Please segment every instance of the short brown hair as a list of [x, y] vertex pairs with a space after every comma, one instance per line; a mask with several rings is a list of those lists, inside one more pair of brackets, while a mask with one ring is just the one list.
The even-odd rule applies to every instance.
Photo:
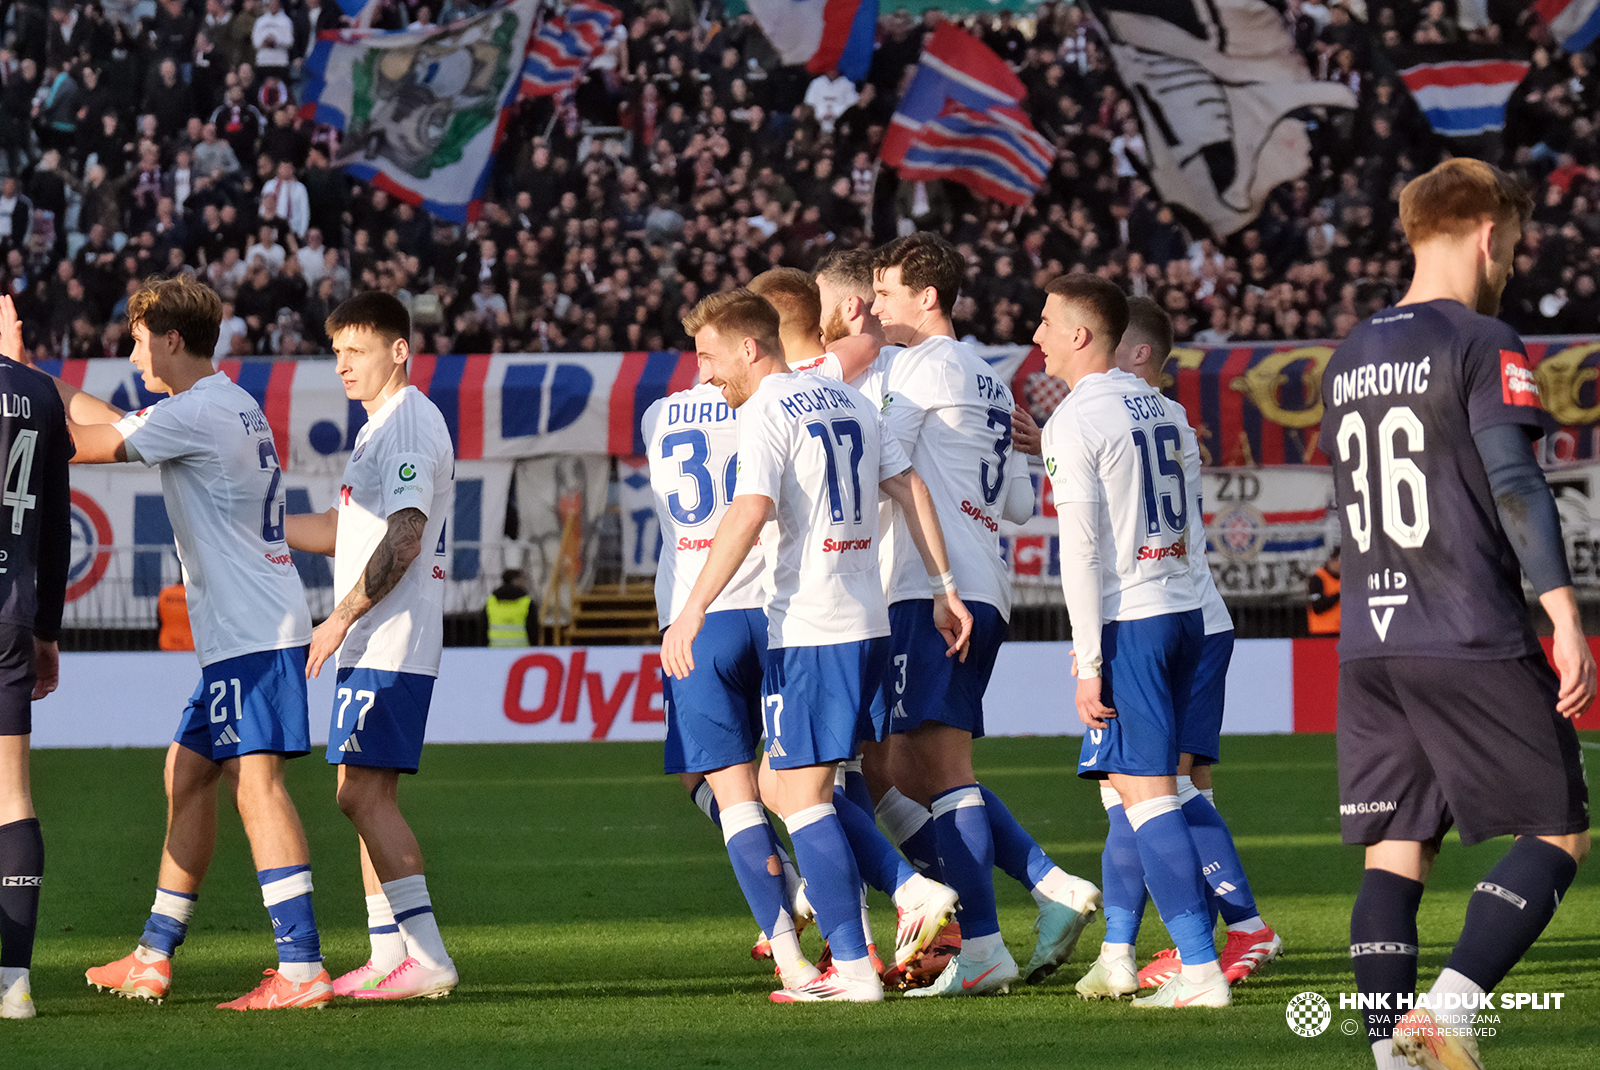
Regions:
[[874, 278], [890, 267], [900, 267], [902, 284], [915, 293], [932, 286], [936, 291], [941, 311], [948, 317], [952, 312], [965, 274], [965, 263], [959, 252], [948, 242], [936, 234], [920, 231], [888, 243], [875, 253], [872, 264]]
[[1517, 223], [1520, 228], [1530, 219], [1533, 208], [1531, 197], [1509, 174], [1483, 161], [1467, 158], [1445, 160], [1427, 173], [1412, 180], [1402, 190], [1399, 202], [1400, 220], [1407, 240], [1413, 247], [1437, 236], [1459, 236], [1474, 228], [1485, 218], [1492, 218], [1497, 225]]
[[397, 297], [382, 291], [372, 290], [352, 295], [340, 304], [330, 313], [325, 322], [325, 331], [330, 339], [341, 330], [349, 328], [369, 328], [382, 337], [386, 346], [402, 339], [409, 341], [411, 334], [411, 316], [404, 304]]
[[1113, 349], [1118, 345], [1129, 324], [1130, 317], [1128, 300], [1121, 289], [1106, 279], [1083, 271], [1058, 276], [1045, 285], [1045, 294], [1057, 296], [1087, 314], [1104, 329]]
[[1139, 339], [1151, 346], [1153, 357], [1158, 366], [1164, 363], [1170, 354], [1175, 339], [1170, 316], [1158, 302], [1149, 297], [1136, 296], [1127, 298], [1128, 323], [1124, 333], [1135, 331]]
[[819, 290], [813, 279], [805, 272], [795, 268], [779, 267], [760, 273], [749, 283], [749, 291], [764, 298], [777, 309], [782, 324], [798, 334], [819, 335], [821, 328], [821, 304]]
[[211, 359], [217, 346], [222, 316], [222, 301], [216, 292], [186, 272], [171, 278], [151, 277], [129, 298], [127, 309], [130, 330], [142, 323], [152, 334], [163, 335], [171, 330], [178, 333], [185, 349], [191, 356]]
[[872, 298], [874, 275], [873, 271], [874, 253], [871, 249], [838, 250], [828, 253], [818, 262], [814, 274], [817, 279], [827, 278], [832, 285], [870, 303]]
[[682, 321], [683, 330], [692, 337], [708, 326], [722, 336], [747, 337], [753, 339], [762, 353], [781, 357], [783, 351], [780, 338], [780, 314], [770, 302], [745, 287], [709, 295], [701, 300]]

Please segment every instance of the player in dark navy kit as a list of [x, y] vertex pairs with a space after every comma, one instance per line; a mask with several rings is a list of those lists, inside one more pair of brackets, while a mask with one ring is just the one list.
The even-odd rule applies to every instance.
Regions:
[[[1478, 160], [1448, 160], [1404, 188], [1400, 219], [1418, 261], [1412, 285], [1401, 303], [1361, 323], [1332, 357], [1322, 380], [1321, 448], [1332, 459], [1342, 528], [1343, 600], [1338, 730], [1341, 823], [1345, 842], [1366, 845], [1366, 874], [1352, 914], [1351, 951], [1358, 989], [1388, 1002], [1366, 1016], [1377, 1066], [1481, 1067], [1468, 1016], [1442, 1007], [1473, 1007], [1503, 979], [1547, 925], [1589, 848], [1587, 794], [1579, 746], [1572, 721], [1595, 697], [1595, 664], [1581, 629], [1555, 505], [1530, 444], [1549, 427], [1521, 340], [1494, 317], [1532, 202], [1509, 176]], [[1417, 910], [1432, 861], [1452, 824], [1467, 846], [1508, 834], [1518, 839], [1475, 889], [1459, 941], [1427, 999], [1396, 1023], [1414, 991], [1417, 972]], [[1553, 673], [1530, 623], [1521, 582], [1525, 573], [1554, 624]]]
[[21, 330], [10, 296], [0, 298], [0, 449], [5, 464], [0, 489], [0, 1019], [35, 1017], [29, 978], [43, 865], [43, 839], [31, 800], [29, 773], [31, 702], [54, 692], [58, 681], [58, 642], [71, 547], [68, 463], [73, 451], [59, 394], [49, 378], [14, 361], [21, 352]]

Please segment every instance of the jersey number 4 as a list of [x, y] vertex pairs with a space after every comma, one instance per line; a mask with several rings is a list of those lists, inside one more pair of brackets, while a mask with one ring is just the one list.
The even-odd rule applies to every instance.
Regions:
[[[1412, 458], [1397, 456], [1397, 439], [1404, 435], [1406, 453], [1420, 453], [1425, 445], [1424, 425], [1409, 406], [1392, 406], [1379, 422], [1377, 440], [1379, 487], [1383, 531], [1401, 548], [1414, 549], [1422, 546], [1430, 530], [1426, 475]], [[1350, 530], [1359, 552], [1366, 553], [1371, 545], [1373, 533], [1367, 426], [1360, 412], [1351, 411], [1342, 418], [1336, 438], [1341, 463], [1351, 464], [1350, 477], [1358, 501], [1344, 507]], [[1411, 521], [1406, 520], [1402, 511], [1401, 489], [1406, 489], [1411, 505]]]
[[36, 506], [36, 496], [28, 491], [30, 483], [38, 433], [37, 429], [20, 429], [13, 440], [7, 459], [3, 493], [0, 497], [0, 507], [9, 507], [11, 511], [11, 534], [20, 535], [23, 530], [26, 512]]

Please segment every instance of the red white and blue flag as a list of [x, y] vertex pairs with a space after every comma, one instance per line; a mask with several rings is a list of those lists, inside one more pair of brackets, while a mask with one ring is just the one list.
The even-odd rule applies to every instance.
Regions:
[[522, 98], [557, 94], [574, 86], [592, 60], [603, 48], [606, 37], [622, 17], [618, 10], [595, 0], [576, 0], [562, 14], [553, 16], [536, 30], [529, 44], [522, 74]]
[[746, 5], [767, 37], [786, 64], [804, 64], [811, 73], [824, 74], [836, 68], [853, 82], [866, 78], [872, 57], [878, 13], [878, 0], [746, 0]]
[[1422, 64], [1402, 70], [1401, 77], [1436, 133], [1453, 137], [1468, 136], [1504, 129], [1507, 102], [1530, 68], [1527, 62], [1503, 60], [1479, 60]]
[[1054, 147], [1014, 108], [993, 108], [983, 113], [949, 100], [943, 113], [923, 124], [906, 150], [898, 169], [900, 177], [915, 180], [945, 179], [958, 182], [991, 199], [1016, 206], [1029, 204], [1044, 179], [1055, 156]]
[[1569, 52], [1575, 52], [1586, 48], [1600, 36], [1600, 0], [1537, 0], [1532, 6], [1536, 14], [1548, 25], [1552, 33], [1563, 49]]
[[948, 100], [980, 114], [998, 107], [1014, 108], [1024, 99], [1026, 89], [1013, 71], [996, 53], [950, 22], [941, 23], [927, 43], [914, 76], [890, 122], [880, 154], [883, 161], [898, 168], [925, 125], [945, 114]]

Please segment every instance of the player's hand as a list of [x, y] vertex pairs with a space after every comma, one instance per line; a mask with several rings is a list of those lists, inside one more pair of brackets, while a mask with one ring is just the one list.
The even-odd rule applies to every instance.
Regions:
[[1078, 660], [1075, 648], [1070, 653], [1071, 659], [1070, 672], [1073, 677], [1079, 676]]
[[933, 617], [936, 628], [947, 642], [947, 657], [959, 654], [959, 660], [964, 663], [969, 652], [973, 618], [956, 593], [952, 591], [933, 601]]
[[1108, 722], [1116, 717], [1115, 710], [1101, 703], [1102, 687], [1102, 678], [1098, 677], [1078, 679], [1075, 700], [1078, 714], [1082, 723], [1091, 728], [1102, 729], [1108, 727]]
[[1585, 636], [1575, 628], [1558, 628], [1555, 633], [1552, 648], [1553, 661], [1560, 680], [1557, 710], [1565, 717], [1571, 719], [1582, 715], [1594, 701], [1597, 691], [1597, 674], [1596, 663]]
[[1017, 453], [1037, 456], [1042, 454], [1042, 435], [1039, 427], [1028, 410], [1020, 405], [1015, 405], [1012, 414], [1012, 438], [1013, 448]]
[[306, 672], [307, 679], [317, 677], [324, 662], [336, 654], [350, 627], [337, 612], [315, 628], [307, 655]]
[[[35, 683], [31, 699], [36, 701], [44, 698], [57, 689], [59, 682], [59, 655], [57, 642], [53, 641], [48, 642], [34, 638], [34, 663]], [[9, 305], [10, 299], [6, 297], [5, 301]]]
[[703, 624], [705, 616], [703, 612], [685, 608], [663, 634], [661, 654], [663, 671], [675, 679], [685, 679], [695, 667], [692, 652], [692, 644]]
[[0, 355], [25, 364], [31, 364], [23, 345], [21, 320], [18, 316], [12, 296], [8, 294], [0, 297]]

